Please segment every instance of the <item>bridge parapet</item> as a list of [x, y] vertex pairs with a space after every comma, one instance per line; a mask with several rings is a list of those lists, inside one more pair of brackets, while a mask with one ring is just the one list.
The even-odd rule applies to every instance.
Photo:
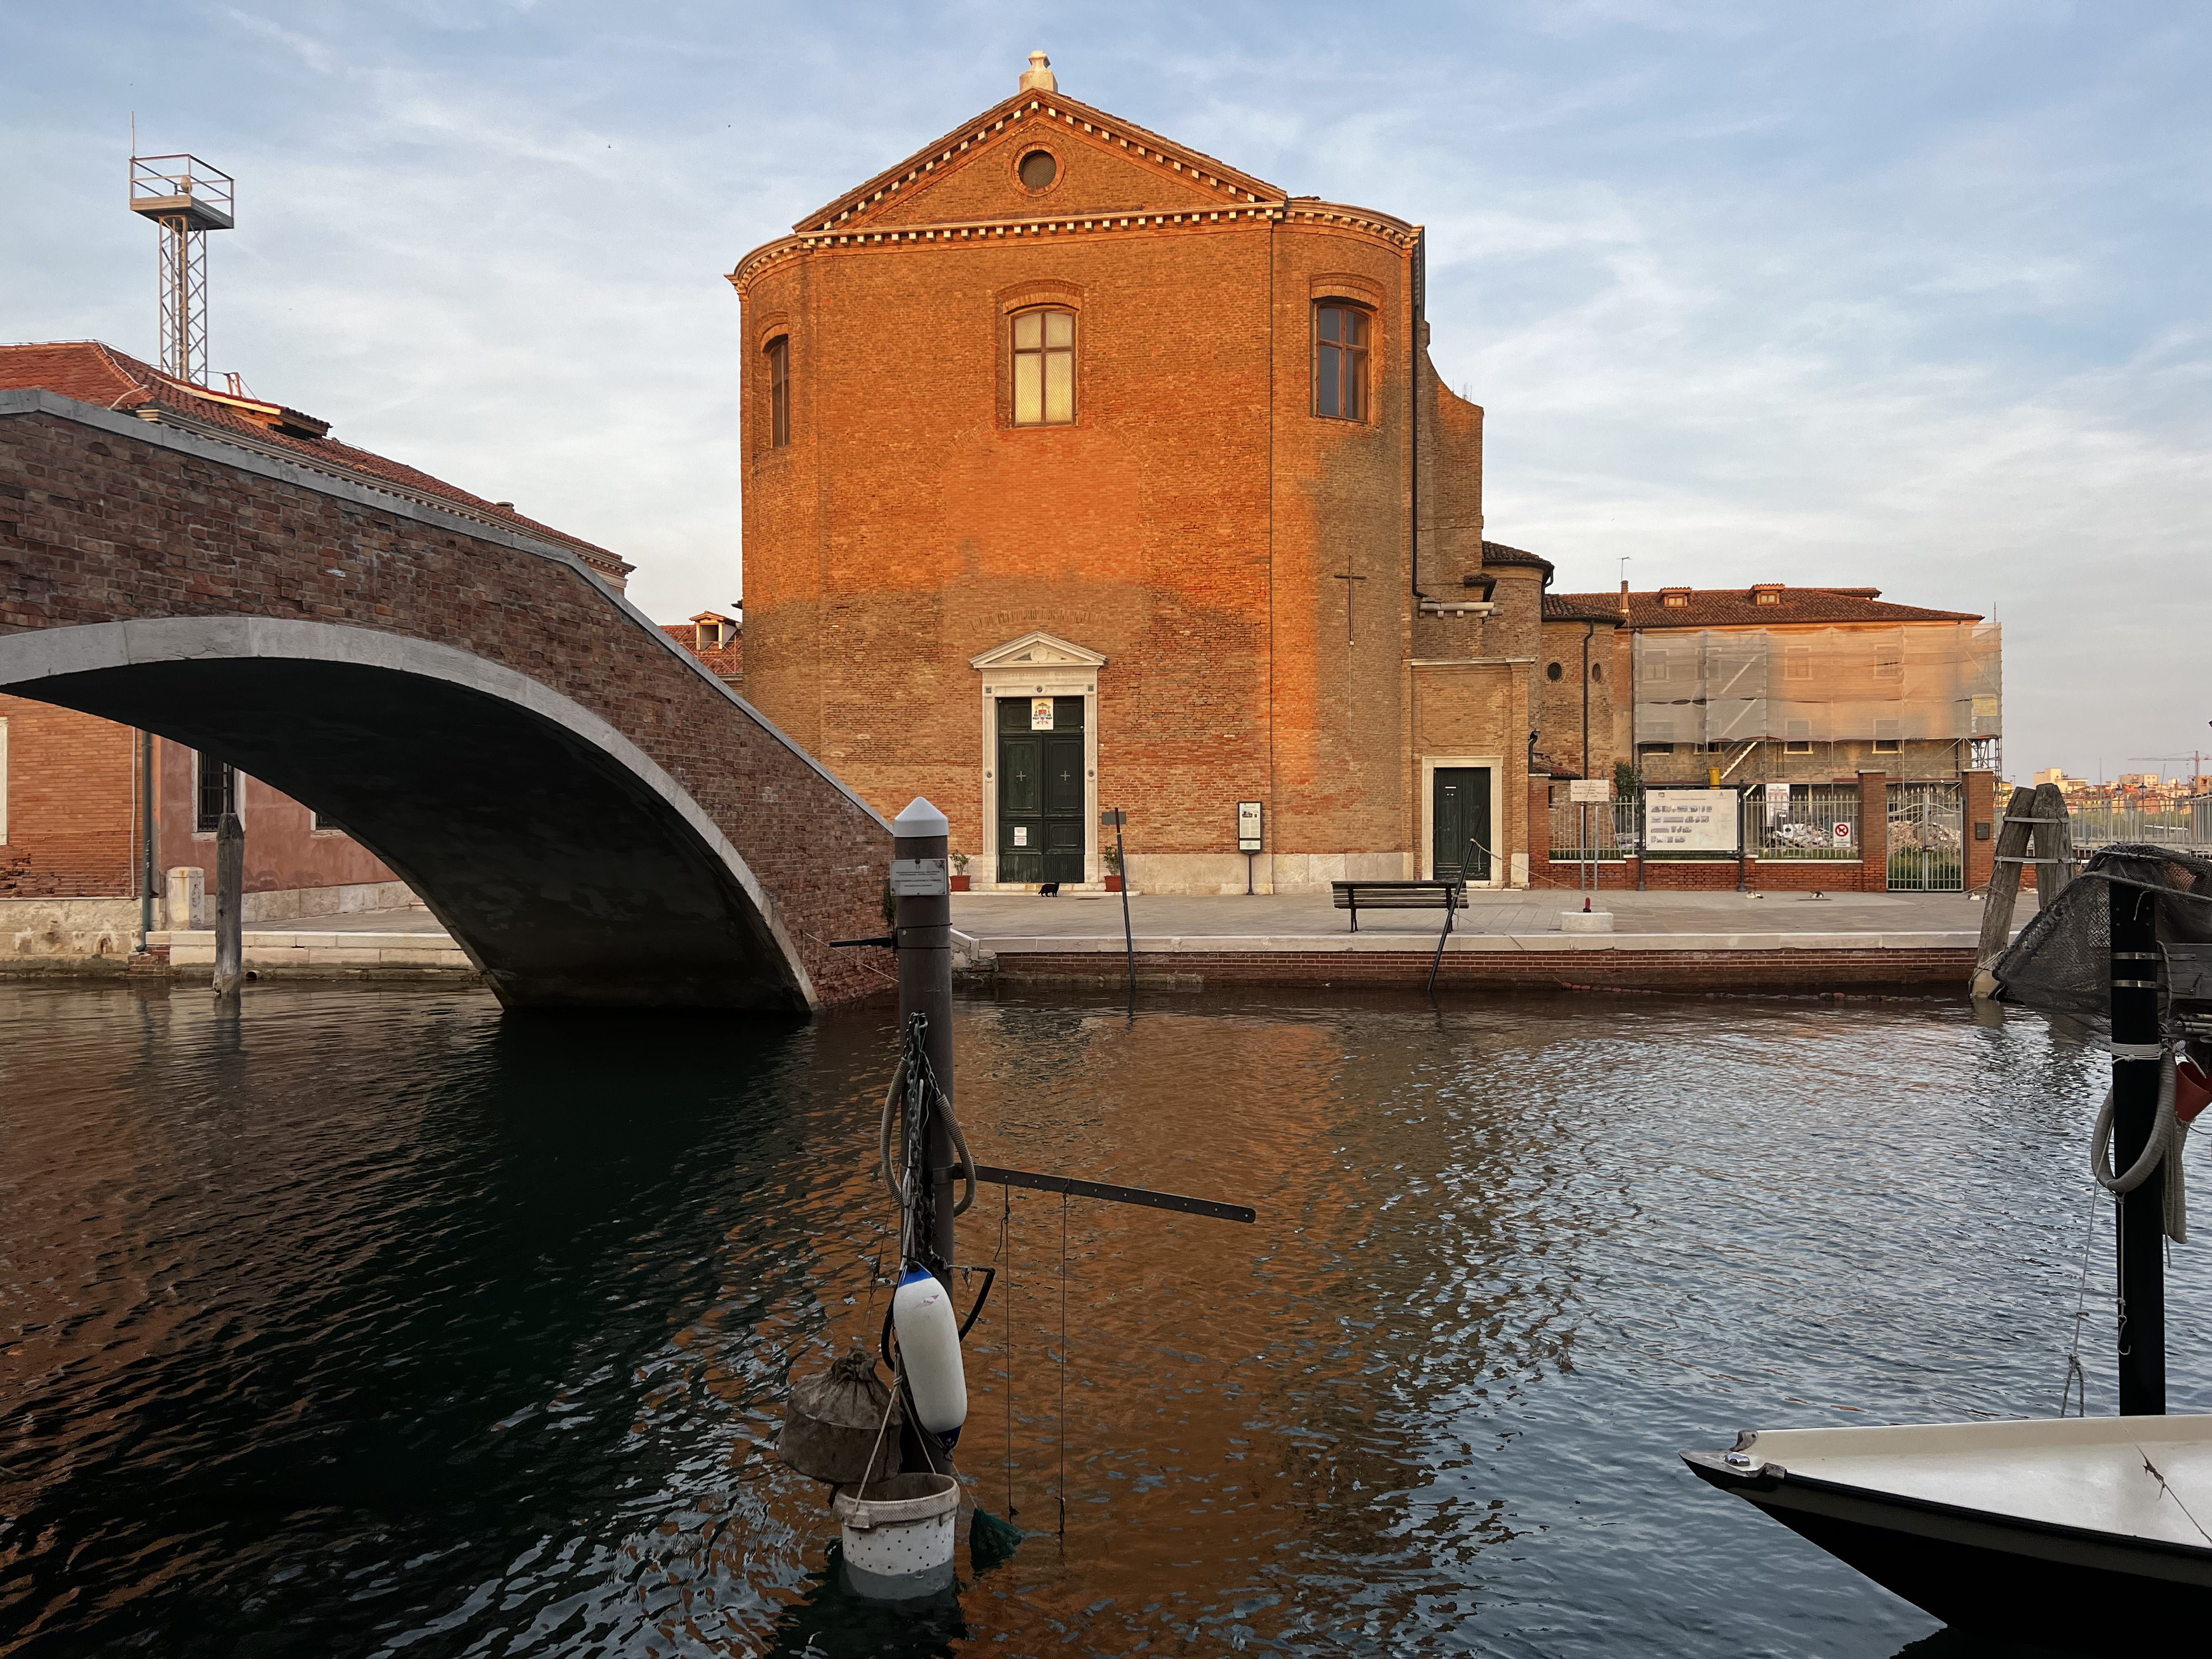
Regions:
[[889, 984], [887, 952], [828, 949], [829, 939], [878, 933], [890, 830], [870, 807], [658, 629], [569, 549], [274, 457], [37, 391], [0, 391], [0, 688], [150, 730], [224, 758], [339, 822], [415, 887], [511, 1006], [647, 1005], [797, 1009]]

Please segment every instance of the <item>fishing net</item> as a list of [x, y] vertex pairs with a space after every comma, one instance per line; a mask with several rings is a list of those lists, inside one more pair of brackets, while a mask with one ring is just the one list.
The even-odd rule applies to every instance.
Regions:
[[2157, 909], [2160, 1026], [2166, 1036], [2212, 1036], [2212, 858], [2149, 844], [2119, 844], [2098, 851], [2078, 878], [2038, 914], [1993, 965], [2000, 1000], [2074, 1018], [2101, 1035], [2109, 1035], [2112, 964], [2110, 932], [2111, 899], [2114, 888], [2147, 890], [2161, 896]]

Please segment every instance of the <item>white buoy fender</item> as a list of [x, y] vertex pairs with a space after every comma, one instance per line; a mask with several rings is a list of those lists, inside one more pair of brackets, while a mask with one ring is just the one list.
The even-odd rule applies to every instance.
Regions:
[[948, 1450], [955, 1445], [967, 1412], [967, 1395], [957, 1327], [949, 1293], [933, 1274], [918, 1267], [908, 1267], [894, 1294], [893, 1317], [902, 1364], [920, 1425], [927, 1431]]

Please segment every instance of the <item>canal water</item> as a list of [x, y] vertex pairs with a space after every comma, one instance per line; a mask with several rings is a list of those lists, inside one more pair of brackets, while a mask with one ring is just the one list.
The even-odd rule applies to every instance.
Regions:
[[[2085, 1155], [2101, 1059], [2033, 1017], [1983, 1028], [1959, 1005], [1576, 996], [1355, 1002], [1163, 998], [1139, 1012], [1076, 1000], [965, 1000], [957, 1012], [962, 1114], [980, 1159], [1250, 1202], [1252, 1227], [993, 1188], [962, 1222], [963, 1255], [1003, 1273], [968, 1348], [973, 1405], [960, 1455], [977, 1501], [1031, 1532], [1011, 1561], [963, 1577], [956, 1604], [889, 1617], [838, 1590], [822, 1492], [773, 1458], [786, 1379], [878, 1333], [891, 1218], [872, 1168], [875, 1108], [891, 1057], [892, 1011], [872, 1006], [794, 1024], [711, 1018], [504, 1018], [482, 994], [255, 988], [242, 1020], [217, 1018], [204, 993], [14, 985], [0, 1003], [0, 1654], [63, 1655], [1352, 1654], [1967, 1656], [1970, 1645], [1682, 1468], [1677, 1449], [1727, 1443], [1738, 1428], [2051, 1413], [2057, 1402], [2094, 1218]], [[2174, 1252], [2174, 1408], [2209, 1409], [2206, 1250]], [[2106, 1242], [2087, 1260], [2089, 1408], [2112, 1410]]]

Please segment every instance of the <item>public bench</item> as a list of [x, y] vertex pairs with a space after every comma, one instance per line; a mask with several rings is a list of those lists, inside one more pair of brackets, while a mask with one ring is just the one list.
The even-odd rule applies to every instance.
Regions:
[[1465, 906], [1465, 881], [1388, 881], [1340, 880], [1332, 882], [1334, 908], [1350, 911], [1350, 932], [1358, 932], [1358, 915], [1360, 909], [1443, 909], [1446, 913], [1443, 933], [1450, 933], [1456, 910]]

